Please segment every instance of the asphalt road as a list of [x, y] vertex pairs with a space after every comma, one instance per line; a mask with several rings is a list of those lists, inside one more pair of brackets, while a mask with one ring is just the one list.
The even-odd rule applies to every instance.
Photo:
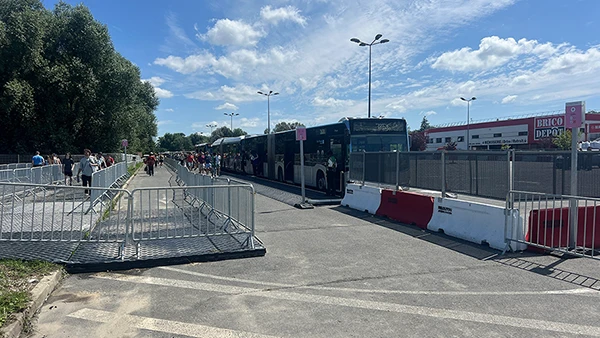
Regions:
[[[309, 210], [301, 210], [263, 195], [256, 197], [257, 236], [264, 242], [268, 252], [264, 257], [152, 268], [115, 273], [109, 272], [70, 276], [45, 304], [34, 327], [33, 337], [364, 337], [565, 337], [600, 336], [600, 262], [587, 259], [572, 259], [524, 254], [501, 256], [493, 250], [393, 222], [339, 206], [324, 206]], [[149, 185], [153, 178], [146, 178]]]

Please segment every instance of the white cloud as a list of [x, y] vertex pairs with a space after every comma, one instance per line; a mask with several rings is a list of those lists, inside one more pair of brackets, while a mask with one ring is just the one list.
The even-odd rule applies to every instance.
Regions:
[[206, 34], [197, 34], [198, 38], [209, 42], [214, 45], [229, 46], [254, 46], [265, 34], [265, 33], [256, 29], [250, 25], [242, 21], [226, 19], [219, 19], [212, 28], [210, 28]]
[[273, 72], [274, 67], [281, 67], [296, 58], [297, 52], [293, 49], [289, 49], [285, 50], [280, 47], [275, 47], [261, 54], [255, 50], [242, 49], [234, 51], [226, 56], [216, 57], [208, 52], [204, 52], [200, 54], [191, 55], [185, 58], [170, 55], [166, 58], [157, 58], [153, 64], [161, 65], [183, 74], [190, 74], [201, 71], [219, 74], [227, 78], [246, 80], [259, 79], [264, 78], [265, 75]]
[[155, 92], [157, 97], [160, 98], [164, 98], [164, 99], [173, 97], [174, 95], [171, 91], [157, 87], [154, 87]]
[[467, 103], [459, 98], [453, 98], [450, 102], [451, 105], [454, 106], [461, 106], [466, 104]]
[[521, 39], [517, 41], [513, 38], [502, 39], [496, 36], [482, 38], [477, 51], [467, 47], [457, 50], [444, 53], [435, 60], [431, 66], [433, 68], [454, 71], [471, 71], [492, 69], [501, 66], [523, 54], [529, 54], [541, 58], [548, 58], [557, 52], [562, 46], [555, 47], [550, 43], [541, 44], [534, 40]]
[[314, 106], [321, 107], [338, 107], [349, 106], [353, 104], [353, 100], [340, 100], [332, 98], [323, 99], [319, 97], [316, 97], [312, 102]]
[[262, 119], [258, 118], [240, 118], [237, 122], [234, 117], [234, 129], [239, 127], [242, 128], [253, 128], [258, 126]]
[[241, 102], [258, 101], [263, 99], [257, 92], [256, 87], [241, 84], [234, 87], [224, 85], [213, 91], [199, 91], [183, 95], [187, 98], [210, 101], [224, 101]]
[[156, 87], [159, 86], [165, 82], [165, 79], [160, 78], [162, 77], [155, 77], [157, 76], [146, 79], [142, 79], [142, 81], [144, 81], [149, 82], [152, 86]]
[[208, 53], [202, 54], [192, 55], [188, 57], [184, 58], [179, 57], [175, 56], [169, 56], [166, 58], [157, 58], [154, 62], [154, 64], [165, 66], [180, 73], [185, 74], [189, 74], [197, 71], [201, 69], [205, 68], [212, 63], [216, 61], [212, 55]]
[[215, 108], [217, 110], [236, 110], [240, 109], [235, 105], [230, 103], [225, 103], [221, 105], [220, 105]]
[[433, 115], [437, 115], [437, 112], [433, 111], [434, 110], [429, 110], [431, 111], [421, 112], [420, 115], [429, 116]]
[[174, 112], [174, 109], [170, 108], [165, 109], [166, 112]]
[[517, 95], [507, 95], [509, 96], [505, 96], [501, 101], [502, 104], [505, 104], [513, 102], [517, 99]]
[[166, 17], [167, 26], [169, 27], [170, 35], [175, 39], [185, 45], [195, 46], [194, 42], [189, 38], [183, 29], [179, 26], [177, 18], [175, 14], [169, 13]]
[[269, 6], [264, 6], [261, 10], [260, 14], [262, 19], [276, 26], [280, 21], [291, 21], [296, 23], [302, 26], [306, 26], [306, 19], [300, 15], [300, 11], [296, 8], [292, 6], [290, 6], [273, 9]]
[[159, 98], [170, 98], [174, 96], [174, 95], [171, 91], [157, 87], [159, 86], [165, 82], [165, 80], [159, 77], [152, 77], [149, 79], [142, 79], [141, 81], [145, 82], [149, 82], [153, 87], [155, 91], [156, 96]]

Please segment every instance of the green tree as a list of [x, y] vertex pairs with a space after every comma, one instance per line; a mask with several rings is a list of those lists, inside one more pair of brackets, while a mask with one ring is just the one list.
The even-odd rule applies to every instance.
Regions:
[[231, 129], [225, 126], [218, 128], [213, 131], [210, 137], [210, 141], [211, 143], [215, 141], [220, 138], [227, 137], [234, 137], [233, 133]]
[[140, 82], [140, 72], [138, 68], [115, 51], [106, 26], [95, 20], [88, 8], [82, 5], [72, 6], [60, 1], [52, 11], [46, 10], [40, 0], [0, 0], [0, 121], [0, 152], [31, 152], [38, 150], [47, 153], [81, 152], [83, 148], [90, 148], [96, 151], [117, 151], [120, 147], [120, 140], [124, 138], [129, 140], [131, 151], [148, 151], [155, 148], [154, 138], [158, 132], [154, 112], [159, 103], [151, 84]]
[[571, 150], [571, 148], [572, 134], [570, 130], [565, 130], [564, 132], [557, 136], [553, 138], [553, 144], [558, 148], [562, 150]]
[[209, 141], [209, 137], [198, 133], [193, 133], [189, 135], [188, 138], [190, 138], [191, 144], [195, 146], [199, 144], [206, 143], [210, 142]]
[[[299, 122], [287, 122], [284, 121], [277, 123], [275, 127], [270, 131], [274, 132], [278, 132], [297, 129], [295, 128], [300, 127], [305, 127], [305, 125]], [[267, 134], [268, 130], [269, 129], [265, 129], [264, 134]]]
[[158, 147], [165, 150], [170, 151], [189, 151], [194, 149], [194, 145], [192, 143], [190, 138], [183, 133], [178, 133], [170, 134], [172, 133], [167, 133], [158, 138]]
[[431, 128], [431, 127], [426, 116], [423, 116], [423, 119], [422, 119], [419, 131], [422, 132], [423, 132]]

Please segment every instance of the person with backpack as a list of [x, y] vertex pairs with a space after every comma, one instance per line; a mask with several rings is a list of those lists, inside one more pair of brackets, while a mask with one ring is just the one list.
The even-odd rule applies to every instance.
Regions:
[[327, 174], [326, 172], [327, 180], [327, 190], [326, 194], [329, 196], [335, 196], [335, 183], [337, 168], [337, 160], [332, 151], [331, 150], [326, 154], [328, 155], [327, 166]]

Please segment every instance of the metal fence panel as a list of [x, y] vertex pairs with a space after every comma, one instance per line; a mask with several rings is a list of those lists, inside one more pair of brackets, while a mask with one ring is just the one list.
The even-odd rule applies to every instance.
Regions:
[[[94, 205], [92, 201], [85, 196], [83, 187], [55, 185], [43, 185], [16, 183], [0, 183], [0, 241], [15, 241], [92, 242], [124, 242], [126, 237], [126, 223], [120, 221], [127, 218], [127, 201], [116, 197], [113, 203], [98, 203]], [[112, 189], [112, 196], [129, 195], [128, 191], [121, 189]]]
[[367, 182], [390, 187], [395, 186], [409, 186], [410, 178], [409, 154], [400, 152], [357, 152], [350, 154], [350, 168], [349, 179], [356, 182]]
[[410, 162], [410, 181], [409, 186], [418, 188], [434, 190], [442, 190], [442, 168], [441, 153], [437, 152], [436, 153], [430, 152], [409, 152]]
[[515, 238], [506, 237], [506, 241], [510, 244], [517, 243], [548, 250], [599, 259], [600, 237], [600, 199], [563, 195], [515, 191], [511, 191], [507, 198], [507, 209], [518, 210], [521, 217], [515, 218], [507, 217], [505, 234], [515, 229], [525, 229], [525, 237]]
[[[570, 194], [571, 152], [516, 152], [513, 163], [514, 177], [514, 190], [538, 192], [549, 194]], [[596, 152], [578, 152], [578, 195], [586, 197], [600, 197], [600, 153]]]
[[507, 152], [450, 152], [446, 153], [445, 164], [446, 176], [446, 191], [491, 198], [504, 199], [509, 191], [509, 158]]

